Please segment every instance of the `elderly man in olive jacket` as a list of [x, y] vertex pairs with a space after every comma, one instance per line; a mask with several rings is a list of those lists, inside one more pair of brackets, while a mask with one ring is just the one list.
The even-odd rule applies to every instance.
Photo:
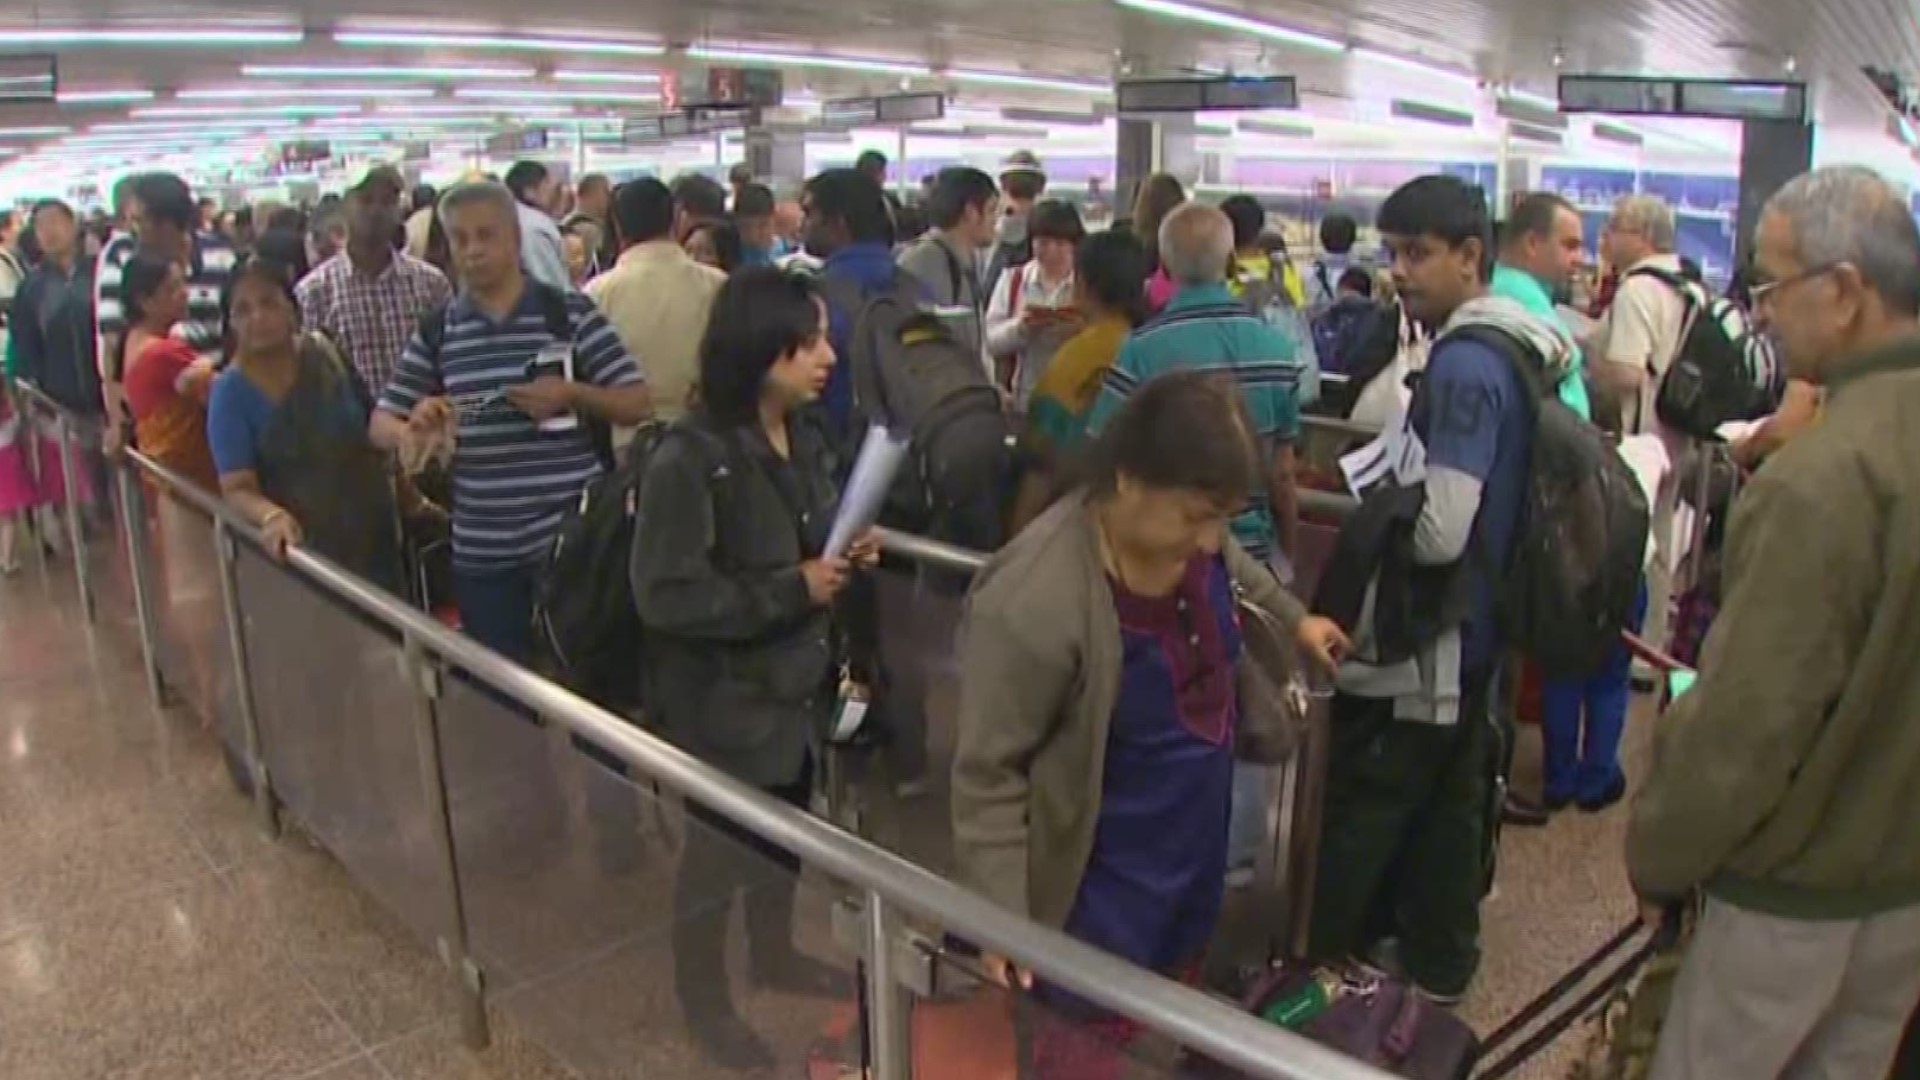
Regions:
[[1728, 534], [1725, 602], [1707, 643], [1698, 683], [1660, 719], [1653, 771], [1635, 802], [1627, 852], [1632, 882], [1644, 900], [1664, 904], [1699, 889], [1707, 896], [1655, 1054], [1651, 1080], [1883, 1077], [1920, 992], [1920, 556], [1920, 238], [1904, 197], [1867, 169], [1837, 166], [1801, 176], [1769, 202], [1757, 231], [1755, 301], [1777, 336], [1793, 374], [1826, 388], [1825, 416], [1766, 463], [1740, 497]]

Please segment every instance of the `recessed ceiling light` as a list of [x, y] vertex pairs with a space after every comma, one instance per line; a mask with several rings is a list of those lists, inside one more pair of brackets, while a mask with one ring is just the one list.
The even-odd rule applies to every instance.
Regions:
[[922, 76], [931, 75], [931, 68], [926, 65], [912, 62], [835, 56], [822, 54], [792, 54], [729, 46], [688, 46], [686, 55], [695, 59], [842, 70], [888, 74]]
[[1347, 47], [1345, 42], [1326, 36], [1253, 19], [1239, 14], [1168, 0], [1115, 0], [1120, 6], [1160, 16], [1204, 24], [1326, 52], [1344, 52]]
[[243, 76], [267, 78], [330, 79], [388, 78], [434, 80], [532, 79], [537, 71], [530, 67], [337, 65], [244, 65], [242, 71]]
[[64, 105], [85, 104], [107, 104], [151, 100], [155, 95], [155, 91], [143, 89], [103, 89], [99, 90], [61, 91], [56, 94], [57, 103]]
[[426, 98], [435, 95], [434, 89], [422, 87], [330, 87], [314, 88], [267, 86], [202, 88], [180, 90], [174, 96], [179, 100], [249, 100], [304, 99]]
[[595, 53], [611, 55], [656, 56], [664, 54], [666, 46], [655, 43], [621, 41], [601, 39], [570, 39], [497, 35], [404, 31], [344, 30], [334, 32], [333, 39], [338, 43], [351, 46], [435, 46], [492, 49]]
[[490, 99], [563, 102], [582, 101], [656, 104], [661, 98], [655, 93], [626, 92], [615, 90], [602, 91], [589, 89], [569, 90], [488, 88], [460, 88], [455, 91], [454, 96], [461, 99]]
[[551, 74], [554, 80], [563, 82], [658, 84], [661, 76], [656, 72], [562, 69], [557, 69]]
[[201, 29], [62, 29], [0, 30], [0, 45], [184, 45], [191, 46], [295, 44], [304, 41], [305, 33], [302, 29], [220, 27], [214, 26]]

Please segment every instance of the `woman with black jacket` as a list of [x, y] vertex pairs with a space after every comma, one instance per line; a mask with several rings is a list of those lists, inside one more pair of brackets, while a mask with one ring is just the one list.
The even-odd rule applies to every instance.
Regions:
[[[838, 498], [828, 447], [812, 425], [792, 421], [796, 410], [818, 399], [834, 364], [824, 305], [810, 282], [770, 268], [753, 268], [733, 275], [717, 294], [700, 352], [700, 405], [664, 436], [646, 473], [638, 507], [632, 576], [636, 605], [647, 630], [644, 680], [650, 719], [691, 753], [799, 808], [809, 803], [816, 745], [836, 703], [838, 651], [830, 609], [854, 568], [875, 558], [872, 543], [857, 544], [847, 560], [821, 556]], [[733, 893], [743, 892], [754, 982], [776, 991], [828, 996], [851, 992], [848, 979], [793, 949], [791, 927], [798, 860], [690, 802], [687, 839], [675, 889], [675, 988], [694, 1039], [714, 1061], [731, 1068], [772, 1067], [773, 1054], [734, 1010], [726, 981], [725, 938]]]

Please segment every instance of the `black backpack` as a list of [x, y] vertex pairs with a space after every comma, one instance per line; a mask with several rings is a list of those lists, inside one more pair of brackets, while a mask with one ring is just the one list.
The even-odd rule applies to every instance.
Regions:
[[640, 487], [668, 425], [653, 421], [639, 427], [618, 465], [588, 484], [564, 517], [537, 580], [534, 612], [535, 628], [556, 661], [563, 684], [612, 711], [630, 710], [641, 704], [639, 645], [642, 627], [628, 579]]
[[993, 385], [979, 355], [965, 348], [941, 319], [925, 307], [923, 286], [910, 274], [897, 268], [889, 289], [855, 293], [857, 285], [829, 282], [827, 287], [844, 309], [855, 313], [848, 357], [857, 422], [881, 426], [910, 440], [909, 457], [889, 495], [882, 517], [891, 526], [987, 549], [998, 545], [998, 519], [1011, 460], [1010, 427], [999, 390]]
[[1534, 426], [1524, 496], [1506, 566], [1498, 567], [1476, 537], [1488, 573], [1499, 583], [1496, 608], [1503, 641], [1536, 662], [1548, 679], [1574, 679], [1591, 675], [1607, 660], [1630, 621], [1641, 582], [1650, 515], [1647, 497], [1638, 480], [1600, 429], [1568, 408], [1545, 378], [1537, 352], [1511, 335], [1488, 326], [1470, 326], [1454, 332], [1494, 348], [1505, 356], [1525, 389]]
[[1649, 277], [1676, 291], [1685, 304], [1679, 348], [1655, 395], [1655, 413], [1662, 423], [1694, 439], [1717, 440], [1717, 428], [1731, 421], [1752, 419], [1768, 411], [1766, 393], [1756, 382], [1757, 376], [1748, 354], [1763, 343], [1752, 336], [1744, 315], [1730, 300], [1703, 299], [1693, 284], [1676, 274], [1651, 266], [1630, 271], [1629, 277]]

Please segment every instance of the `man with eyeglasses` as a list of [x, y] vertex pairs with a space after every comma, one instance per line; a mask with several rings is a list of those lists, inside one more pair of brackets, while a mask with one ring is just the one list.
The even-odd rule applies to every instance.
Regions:
[[[1681, 260], [1675, 252], [1676, 225], [1672, 208], [1655, 195], [1629, 195], [1618, 200], [1600, 239], [1604, 255], [1620, 276], [1618, 289], [1595, 335], [1589, 367], [1595, 392], [1594, 416], [1628, 436], [1663, 433], [1654, 404], [1660, 382], [1678, 354], [1684, 336], [1687, 300], [1681, 289], [1693, 290], [1695, 302], [1704, 308], [1710, 299], [1703, 287], [1681, 282]], [[1672, 539], [1684, 440], [1676, 434], [1666, 440], [1672, 465], [1655, 498], [1651, 516], [1656, 549], [1647, 573], [1648, 606], [1641, 636], [1663, 648], [1668, 643], [1673, 574], [1679, 560]]]
[[1920, 668], [1912, 657], [1920, 635], [1920, 399], [1920, 237], [1904, 194], [1865, 167], [1841, 166], [1810, 172], [1784, 187], [1763, 210], [1756, 236], [1758, 316], [1776, 334], [1788, 372], [1825, 390], [1825, 415], [1758, 471], [1742, 493], [1727, 539], [1726, 596], [1694, 686], [1676, 700], [1658, 724], [1651, 772], [1636, 797], [1627, 842], [1629, 878], [1649, 911], [1704, 892], [1705, 899], [1654, 1054], [1649, 1080], [1737, 1077], [1883, 1077], [1920, 995]]

